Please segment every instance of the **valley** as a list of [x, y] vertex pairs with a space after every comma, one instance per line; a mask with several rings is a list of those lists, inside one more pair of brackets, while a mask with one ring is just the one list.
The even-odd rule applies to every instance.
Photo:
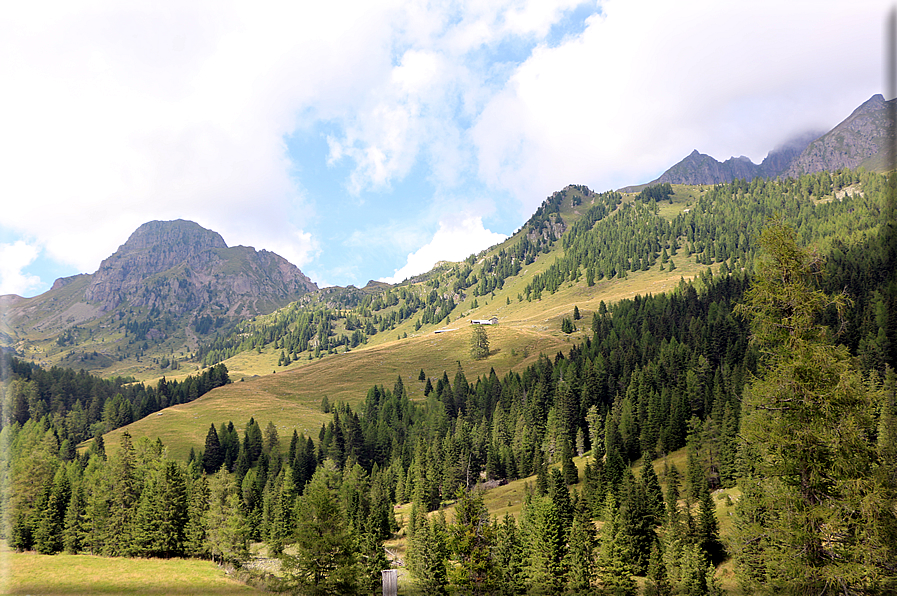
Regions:
[[[788, 180], [652, 186], [633, 193], [599, 193], [574, 185], [550, 195], [526, 224], [505, 242], [396, 285], [311, 289], [280, 308], [227, 319], [213, 317], [216, 300], [183, 312], [183, 269], [163, 269], [172, 294], [150, 281], [133, 281], [143, 298], [99, 305], [84, 300], [92, 278], [82, 275], [35, 299], [9, 299], [23, 315], [5, 333], [15, 335], [4, 389], [2, 438], [11, 448], [0, 464], [13, 480], [5, 507], [14, 514], [7, 540], [14, 549], [144, 557], [198, 556], [240, 566], [262, 551], [282, 564], [278, 576], [246, 576], [273, 589], [365, 591], [388, 563], [386, 551], [402, 559], [406, 589], [522, 593], [618, 585], [625, 594], [669, 586], [675, 594], [730, 593], [767, 581], [748, 572], [758, 561], [745, 549], [745, 521], [765, 499], [795, 498], [758, 467], [776, 462], [762, 450], [746, 461], [747, 449], [761, 449], [777, 425], [744, 405], [755, 387], [805, 351], [764, 352], [754, 340], [744, 305], [772, 262], [770, 234], [801, 264], [827, 255], [820, 297], [846, 288], [851, 302], [840, 320], [830, 310], [811, 315], [839, 333], [838, 346], [796, 336], [819, 355], [810, 366], [830, 366], [855, 393], [807, 419], [814, 444], [830, 442], [828, 412], [841, 407], [842, 437], [877, 437], [863, 452], [872, 465], [891, 470], [895, 416], [892, 269], [883, 214], [889, 213], [890, 179], [873, 172], [842, 170]], [[846, 503], [875, 494], [887, 520], [894, 495], [883, 476], [850, 475], [859, 492], [832, 496]], [[851, 557], [873, 560], [876, 586], [888, 586], [889, 543], [850, 541]], [[310, 559], [325, 535], [339, 552], [329, 563]], [[793, 563], [771, 544], [764, 552], [778, 573]], [[488, 354], [472, 351], [473, 329], [486, 330]], [[92, 361], [105, 380], [65, 368]], [[794, 281], [799, 292], [821, 269]], [[755, 432], [757, 443], [743, 444], [740, 432]]]

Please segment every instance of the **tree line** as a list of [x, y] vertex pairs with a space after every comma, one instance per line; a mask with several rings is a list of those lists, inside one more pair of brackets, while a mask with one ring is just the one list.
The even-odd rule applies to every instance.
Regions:
[[183, 381], [160, 379], [155, 386], [138, 383], [132, 378], [103, 379], [85, 372], [54, 366], [46, 370], [4, 352], [0, 369], [0, 428], [14, 424], [23, 425], [30, 420], [39, 421], [47, 416], [62, 446], [67, 459], [71, 459], [78, 443], [121, 427], [169, 406], [192, 401], [213, 389], [230, 382], [226, 365], [219, 364], [187, 377]]

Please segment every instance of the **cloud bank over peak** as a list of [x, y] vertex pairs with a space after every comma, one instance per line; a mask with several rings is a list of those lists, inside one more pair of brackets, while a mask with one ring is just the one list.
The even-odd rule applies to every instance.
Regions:
[[[695, 148], [719, 158], [745, 154], [757, 162], [774, 146], [802, 131], [830, 128], [881, 88], [884, 19], [890, 6], [879, 0], [794, 2], [690, 0], [674, 4], [659, 0], [517, 0], [445, 3], [406, 1], [323, 3], [118, 2], [99, 0], [92, 3], [19, 3], [5, 6], [0, 24], [0, 74], [5, 84], [0, 103], [0, 194], [6, 198], [0, 226], [0, 243], [24, 242], [39, 252], [16, 270], [35, 292], [50, 287], [50, 271], [91, 272], [139, 225], [153, 219], [190, 219], [221, 233], [227, 242], [274, 250], [306, 270], [341, 285], [413, 270], [409, 258], [449, 246], [435, 236], [459, 228], [484, 235], [510, 233], [553, 191], [574, 183], [601, 191], [650, 180]], [[387, 227], [418, 227], [411, 250], [403, 242], [379, 252], [360, 251], [349, 241], [357, 231]], [[483, 202], [479, 221], [449, 224], [458, 207], [442, 204], [447, 196]]]

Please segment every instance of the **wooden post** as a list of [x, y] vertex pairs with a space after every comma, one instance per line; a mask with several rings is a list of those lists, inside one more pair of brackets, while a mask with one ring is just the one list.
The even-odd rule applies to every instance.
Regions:
[[397, 596], [397, 569], [389, 569], [387, 570], [382, 570], [382, 592], [383, 596]]

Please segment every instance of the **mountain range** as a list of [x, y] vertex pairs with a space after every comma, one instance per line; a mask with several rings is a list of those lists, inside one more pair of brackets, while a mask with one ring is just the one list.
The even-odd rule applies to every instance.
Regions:
[[826, 133], [808, 132], [792, 139], [771, 151], [760, 164], [755, 164], [746, 156], [732, 157], [722, 162], [696, 150], [668, 169], [658, 178], [648, 183], [623, 189], [630, 192], [660, 183], [705, 185], [729, 182], [736, 179], [791, 177], [823, 171], [835, 171], [839, 169], [864, 167], [877, 171], [885, 170], [893, 160], [894, 130], [889, 124], [897, 99], [886, 101], [881, 94], [876, 94], [857, 108], [843, 121]]
[[[225, 335], [244, 321], [273, 312], [306, 296], [329, 308], [352, 308], [367, 296], [385, 292], [389, 303], [388, 284], [370, 282], [364, 290], [331, 288], [324, 292], [294, 265], [274, 253], [243, 246], [228, 247], [221, 235], [187, 220], [149, 222], [139, 227], [118, 250], [102, 262], [97, 272], [58, 279], [49, 291], [36, 297], [0, 296], [0, 308], [6, 315], [0, 322], [0, 345], [45, 364], [57, 364], [112, 374], [159, 374], [161, 364], [188, 360], [197, 350], [213, 357], [207, 346], [218, 335]], [[891, 161], [894, 134], [887, 124], [896, 100], [888, 101], [877, 94], [857, 108], [849, 117], [825, 134], [807, 133], [775, 148], [759, 165], [742, 156], [721, 162], [696, 150], [649, 184], [621, 189], [629, 193], [659, 183], [698, 185], [717, 184], [737, 179], [792, 177], [819, 171], [861, 167], [883, 171]], [[525, 226], [531, 247], [563, 234], [565, 229], [552, 211], [568, 192], [574, 193], [571, 205], [594, 199], [586, 187], [570, 187], [550, 197]], [[323, 328], [299, 342], [299, 346], [318, 345], [327, 334]], [[374, 315], [366, 332], [368, 336], [386, 325]], [[350, 339], [348, 325], [345, 338], [328, 349], [356, 344], [360, 336]], [[457, 294], [439, 299], [458, 301]], [[432, 274], [423, 274], [416, 281], [428, 279]]]

